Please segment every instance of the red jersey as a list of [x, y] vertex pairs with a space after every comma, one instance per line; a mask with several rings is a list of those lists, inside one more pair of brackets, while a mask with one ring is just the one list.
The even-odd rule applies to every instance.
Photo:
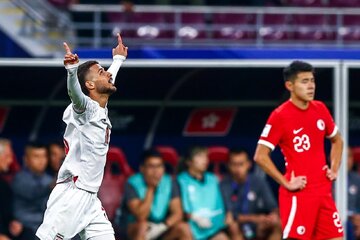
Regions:
[[[286, 161], [286, 171], [285, 176], [289, 181], [291, 172], [294, 171], [295, 176], [303, 175], [307, 177], [307, 186], [300, 192], [304, 194], [310, 193], [313, 194], [327, 194], [331, 193], [331, 182], [326, 176], [326, 172], [322, 169], [326, 164], [326, 158], [324, 148], [324, 137], [330, 138], [336, 135], [337, 128], [330, 113], [327, 108], [322, 102], [313, 100], [309, 102], [309, 107], [305, 110], [300, 109], [289, 100], [273, 111], [269, 118], [258, 142], [274, 150], [275, 146], [279, 145]], [[280, 192], [285, 193], [285, 188], [281, 188]]]

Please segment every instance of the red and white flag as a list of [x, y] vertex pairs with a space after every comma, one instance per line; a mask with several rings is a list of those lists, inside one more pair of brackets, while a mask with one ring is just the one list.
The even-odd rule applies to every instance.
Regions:
[[236, 108], [202, 108], [193, 110], [188, 119], [185, 127], [182, 135], [189, 136], [225, 136], [229, 131], [236, 113]]

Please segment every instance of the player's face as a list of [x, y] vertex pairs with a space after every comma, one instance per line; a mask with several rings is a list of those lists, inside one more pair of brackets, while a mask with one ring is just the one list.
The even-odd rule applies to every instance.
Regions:
[[151, 157], [147, 159], [141, 169], [142, 172], [145, 178], [146, 179], [150, 179], [157, 182], [160, 181], [164, 173], [165, 169], [163, 161], [160, 157]]
[[247, 175], [249, 170], [251, 166], [251, 164], [246, 153], [242, 153], [238, 154], [232, 154], [230, 155], [229, 164], [229, 170], [231, 175], [237, 180], [242, 181], [246, 180]]
[[115, 86], [111, 81], [112, 81], [112, 74], [108, 72], [102, 67], [98, 64], [94, 64], [94, 65], [90, 67], [89, 75], [89, 79], [94, 83], [96, 91], [101, 94], [107, 94], [111, 95], [112, 93], [116, 92], [117, 88]]
[[3, 152], [0, 155], [0, 171], [6, 172], [11, 164], [13, 160], [12, 151], [11, 146], [9, 144], [5, 144]]
[[206, 171], [207, 170], [209, 161], [207, 152], [205, 151], [201, 152], [200, 152], [194, 155], [192, 159], [189, 163], [189, 167], [198, 172], [202, 172], [202, 173]]
[[306, 102], [313, 100], [315, 95], [315, 81], [314, 76], [312, 72], [301, 72], [297, 74], [297, 76], [291, 84], [291, 90], [292, 96], [298, 99], [299, 100]]
[[47, 166], [48, 163], [47, 152], [46, 148], [31, 148], [26, 150], [25, 161], [28, 168], [33, 172], [37, 174], [42, 174], [45, 170]]

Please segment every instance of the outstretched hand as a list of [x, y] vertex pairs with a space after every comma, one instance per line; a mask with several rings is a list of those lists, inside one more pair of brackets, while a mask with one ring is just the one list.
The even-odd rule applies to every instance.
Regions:
[[70, 49], [66, 42], [64, 42], [63, 44], [66, 54], [65, 52], [64, 60], [64, 64], [65, 66], [75, 64], [79, 62], [79, 58], [77, 54], [73, 54]]
[[118, 45], [114, 48], [112, 50], [112, 54], [113, 56], [117, 55], [121, 55], [125, 57], [127, 57], [128, 51], [127, 53], [128, 48], [123, 45], [122, 39], [119, 33], [117, 33], [117, 35]]
[[306, 187], [307, 181], [307, 180], [306, 176], [296, 176], [295, 178], [295, 174], [293, 170], [291, 173], [291, 178], [289, 182], [286, 187], [289, 191], [296, 191], [301, 190]]

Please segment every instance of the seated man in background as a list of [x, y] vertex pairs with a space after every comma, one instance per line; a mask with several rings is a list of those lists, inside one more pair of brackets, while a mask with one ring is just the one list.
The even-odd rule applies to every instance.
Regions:
[[0, 139], [0, 240], [31, 240], [32, 235], [23, 229], [23, 225], [15, 219], [14, 214], [14, 209], [13, 204], [14, 200], [12, 191], [11, 187], [7, 181], [3, 178], [3, 174], [7, 172], [13, 160], [12, 152], [11, 143], [8, 139]]
[[351, 148], [348, 148], [348, 159], [347, 163], [348, 171], [348, 207], [349, 223], [352, 224], [352, 230], [354, 230], [350, 232], [349, 230], [348, 235], [352, 236], [351, 240], [352, 239], [356, 239], [356, 240], [360, 239], [360, 176], [357, 172], [353, 170], [354, 168], [354, 158], [353, 153]]
[[207, 148], [203, 147], [193, 147], [189, 152], [187, 157], [181, 162], [180, 170], [185, 170], [178, 175], [178, 180], [180, 188], [182, 203], [186, 218], [188, 221], [187, 227], [191, 233], [191, 236], [187, 239], [191, 239], [228, 240], [226, 239], [238, 240], [242, 239], [238, 228], [235, 223], [226, 221], [226, 212], [217, 177], [213, 174], [207, 171], [209, 162]]
[[65, 158], [65, 152], [64, 145], [63, 143], [59, 141], [60, 142], [53, 141], [55, 142], [51, 142], [48, 146], [48, 150], [49, 162], [46, 171], [48, 174], [56, 178], [57, 178], [58, 172]]
[[281, 239], [281, 228], [276, 201], [265, 179], [257, 177], [248, 173], [252, 165], [247, 152], [242, 149], [232, 149], [229, 154], [229, 159], [228, 166], [230, 175], [225, 177], [224, 178], [221, 183], [221, 187], [227, 210], [231, 214], [233, 218], [239, 225], [245, 239], [260, 239], [277, 240]]
[[46, 208], [46, 203], [50, 194], [54, 182], [53, 178], [45, 173], [48, 161], [47, 149], [45, 145], [30, 143], [25, 148], [24, 162], [26, 166], [15, 177], [12, 184], [14, 195], [15, 217], [23, 224], [24, 228], [31, 230], [33, 233], [33, 237], [28, 240], [35, 239], [36, 230], [42, 222], [43, 218], [43, 214]]
[[129, 238], [136, 240], [172, 239], [187, 240], [189, 239], [182, 230], [181, 220], [183, 215], [178, 186], [176, 182], [169, 175], [165, 174], [165, 167], [161, 154], [154, 150], [149, 150], [144, 153], [140, 168], [140, 172], [129, 178], [125, 186], [124, 201], [124, 213], [128, 223], [127, 231]]

